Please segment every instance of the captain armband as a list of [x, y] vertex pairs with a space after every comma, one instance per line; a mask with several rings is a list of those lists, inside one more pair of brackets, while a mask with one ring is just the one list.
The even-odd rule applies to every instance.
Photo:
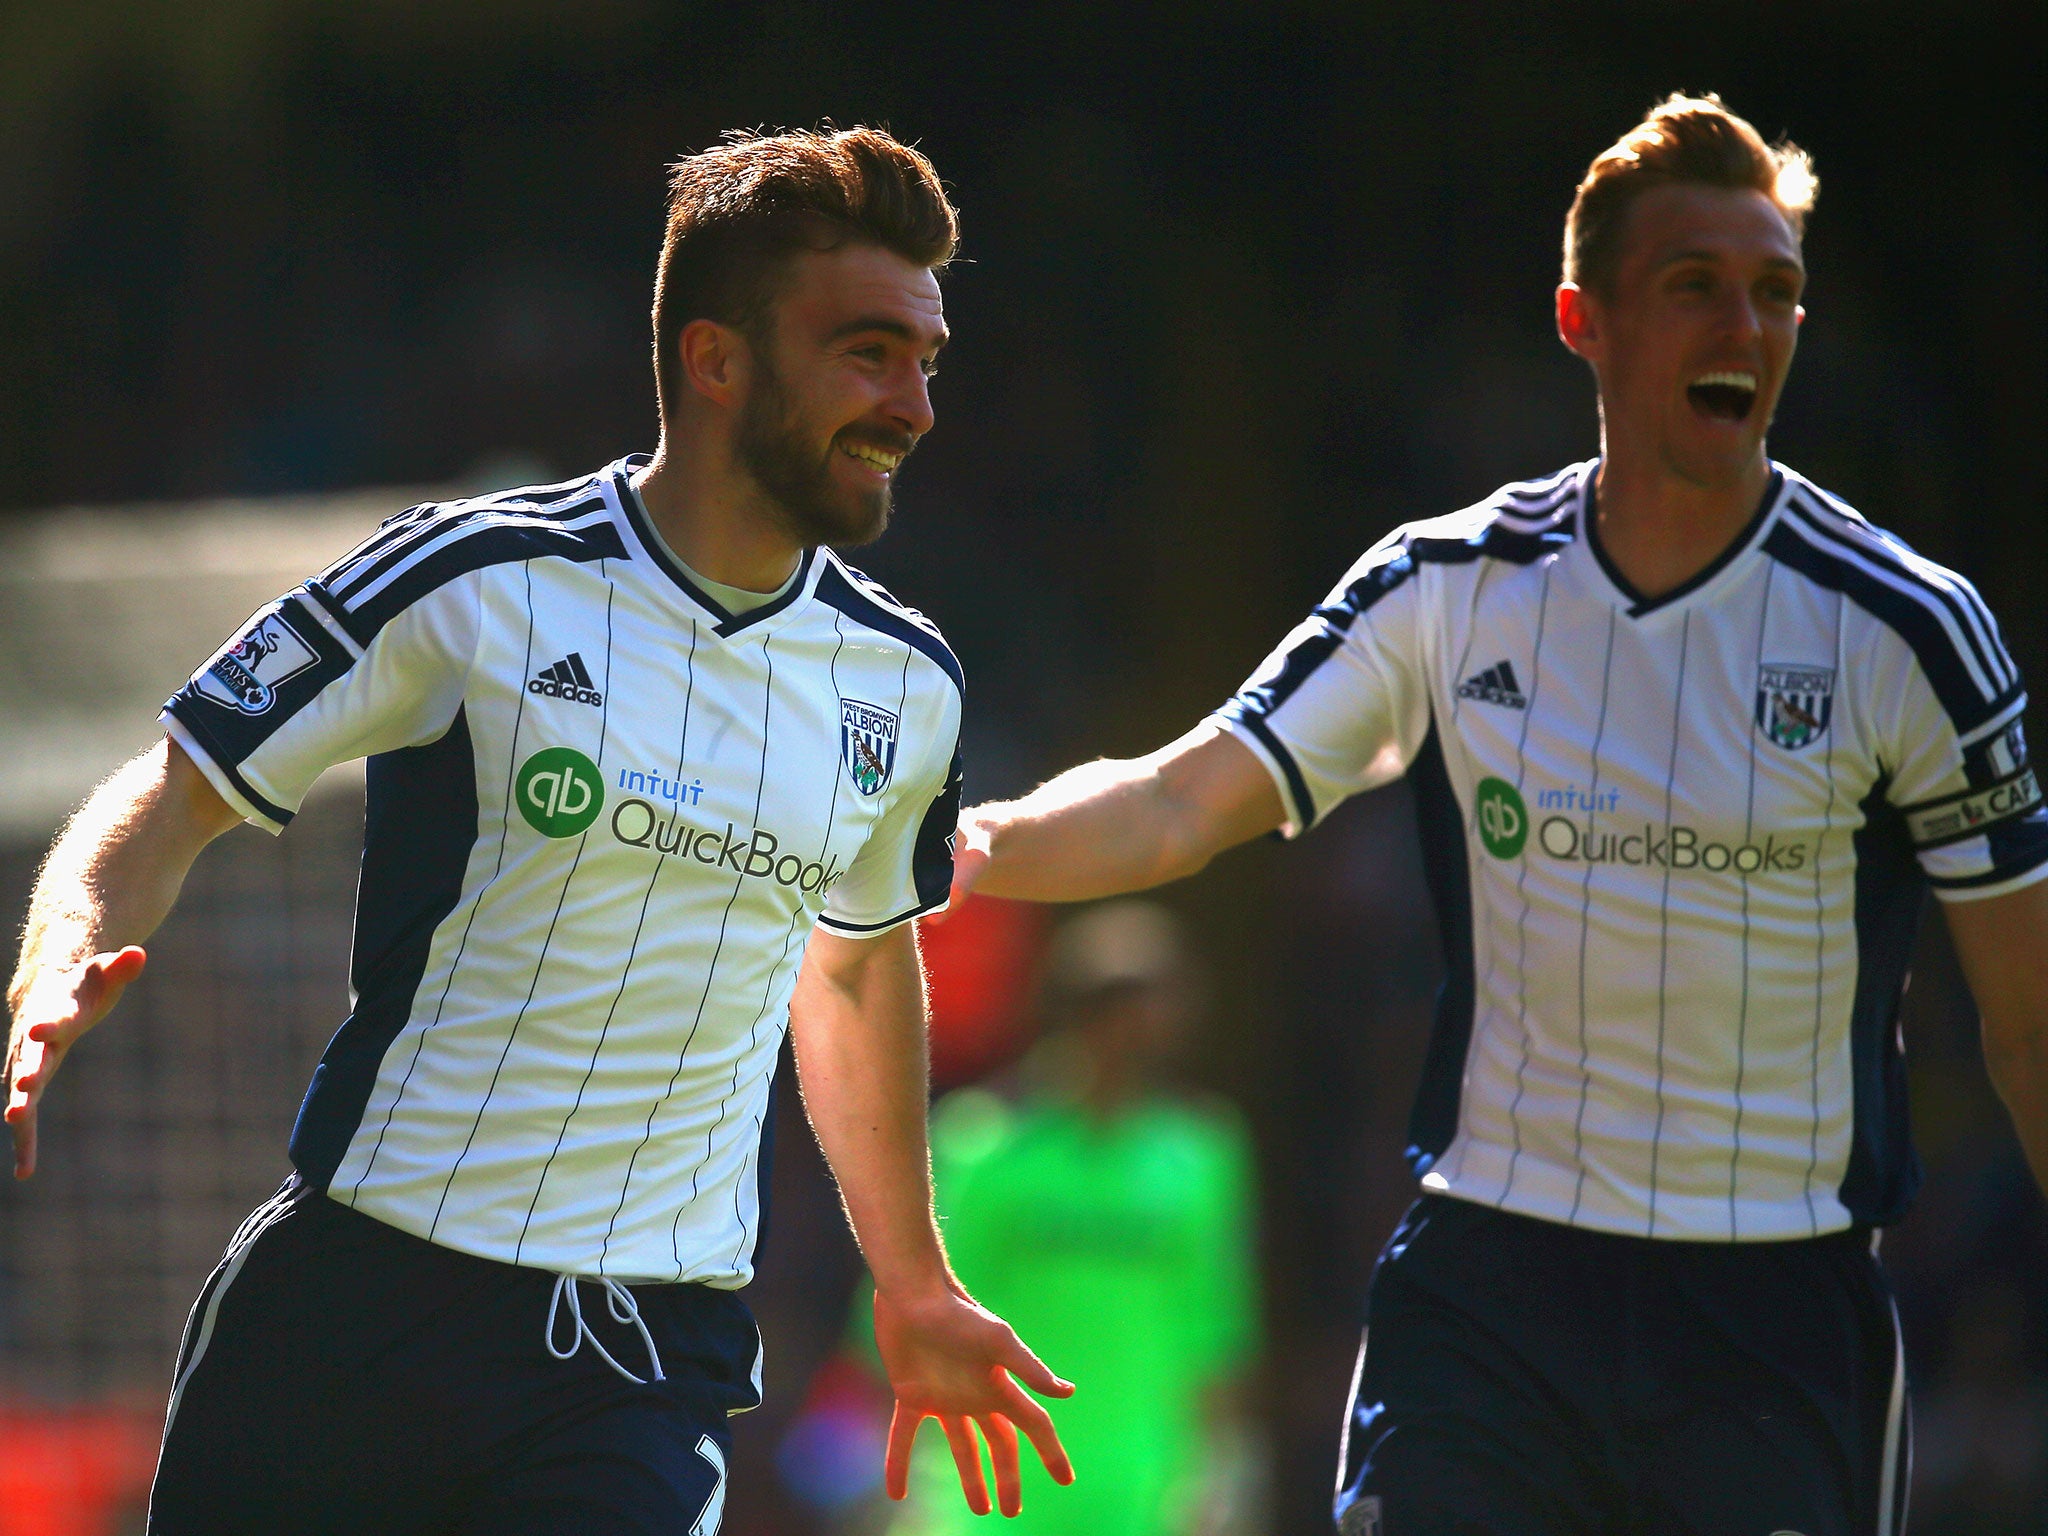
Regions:
[[1998, 824], [2024, 817], [2042, 805], [2044, 799], [2035, 768], [2023, 765], [1994, 782], [1903, 809], [1914, 848], [1922, 851], [1960, 842], [1986, 833]]

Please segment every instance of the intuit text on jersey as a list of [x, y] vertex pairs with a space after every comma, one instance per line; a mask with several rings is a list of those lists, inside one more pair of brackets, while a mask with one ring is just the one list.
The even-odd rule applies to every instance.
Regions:
[[1659, 828], [1645, 822], [1640, 831], [1610, 832], [1554, 815], [1537, 825], [1537, 842], [1547, 856], [1568, 862], [1601, 863], [1747, 874], [1763, 871], [1796, 871], [1802, 869], [1815, 845], [1805, 840], [1781, 840], [1769, 832], [1761, 842], [1746, 842], [1739, 845], [1703, 840], [1694, 828], [1678, 825]]
[[769, 879], [807, 894], [827, 894], [843, 874], [835, 854], [822, 862], [791, 853], [779, 853], [780, 841], [769, 829], [755, 827], [743, 833], [728, 821], [722, 832], [696, 827], [676, 816], [663, 817], [649, 801], [631, 797], [620, 802], [610, 816], [612, 834], [622, 843], [688, 859], [749, 878]]

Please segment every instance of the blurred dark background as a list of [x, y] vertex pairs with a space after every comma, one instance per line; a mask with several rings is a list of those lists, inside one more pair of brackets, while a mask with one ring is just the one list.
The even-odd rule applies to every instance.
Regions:
[[[1398, 521], [1445, 511], [1595, 450], [1591, 380], [1554, 340], [1548, 318], [1563, 216], [1584, 165], [1670, 89], [1717, 90], [1770, 137], [1787, 133], [1815, 154], [1823, 187], [1807, 241], [1810, 312], [1772, 450], [1983, 589], [2025, 671], [2048, 678], [2043, 521], [2048, 141], [2039, 4], [1339, 4], [969, 7], [655, 4], [652, 0], [209, 0], [0, 6], [0, 530], [43, 508], [429, 485], [480, 488], [578, 473], [655, 441], [647, 315], [668, 161], [737, 125], [881, 122], [923, 145], [957, 194], [966, 240], [945, 287], [954, 340], [934, 392], [940, 424], [905, 476], [895, 528], [860, 561], [943, 626], [970, 676], [969, 796], [1013, 794], [1080, 756], [1149, 750], [1217, 702], [1364, 546]], [[1219, 997], [1189, 1076], [1246, 1111], [1262, 1158], [1266, 1348], [1254, 1393], [1271, 1454], [1271, 1532], [1320, 1532], [1361, 1294], [1375, 1250], [1411, 1192], [1398, 1152], [1438, 963], [1400, 788], [1357, 801], [1302, 845], [1245, 849], [1167, 896], [1203, 934]], [[1973, 1014], [1936, 919], [1923, 939], [1906, 1025], [1928, 1188], [1885, 1250], [1900, 1287], [1921, 1427], [1918, 1521], [1934, 1532], [2040, 1532], [2048, 1515], [2048, 1220], [1981, 1070]], [[841, 1328], [858, 1267], [808, 1137], [783, 1136], [779, 1221], [755, 1300], [771, 1327], [770, 1406], [745, 1425], [728, 1532], [777, 1536], [835, 1528], [777, 1478], [772, 1449]], [[280, 1174], [296, 1076], [338, 1018], [347, 885], [293, 875], [305, 859], [238, 833], [246, 918], [311, 924], [301, 1046], [263, 1091], [278, 1136], [254, 1152], [257, 1185]], [[45, 1193], [0, 1195], [0, 1388], [19, 1404], [165, 1387], [59, 1362], [12, 1306]], [[183, 1049], [165, 1034], [146, 1060], [91, 1046], [159, 1099]], [[158, 1242], [217, 1251], [235, 1217], [208, 1215]], [[35, 850], [29, 838], [0, 865], [9, 912], [19, 912]], [[176, 1102], [145, 1113], [153, 1158], [176, 1159]], [[84, 1114], [96, 1081], [83, 1053], [65, 1087]], [[164, 976], [139, 1020], [183, 1017]]]

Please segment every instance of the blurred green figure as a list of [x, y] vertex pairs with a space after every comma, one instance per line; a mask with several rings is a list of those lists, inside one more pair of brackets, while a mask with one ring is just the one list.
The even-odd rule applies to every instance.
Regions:
[[[935, 1109], [932, 1134], [936, 1194], [948, 1250], [962, 1283], [1036, 1345], [1080, 1390], [1061, 1410], [1060, 1429], [1079, 1476], [1071, 1488], [1058, 1488], [1036, 1467], [1026, 1469], [1024, 1513], [1002, 1529], [1045, 1536], [1215, 1536], [1243, 1530], [1259, 1479], [1235, 1403], [1237, 1378], [1256, 1345], [1251, 1150], [1241, 1122], [1227, 1105], [1172, 1095], [1163, 1085], [1173, 1056], [1197, 1008], [1198, 992], [1177, 922], [1154, 903], [1126, 900], [1094, 907], [1065, 923], [1050, 946], [1043, 1003], [1051, 1032], [1024, 1066], [1027, 1091], [1014, 1103], [980, 1088], [954, 1092]], [[891, 1536], [947, 1536], [991, 1529], [961, 1508], [942, 1438], [928, 1421], [911, 1498], [888, 1527]]]

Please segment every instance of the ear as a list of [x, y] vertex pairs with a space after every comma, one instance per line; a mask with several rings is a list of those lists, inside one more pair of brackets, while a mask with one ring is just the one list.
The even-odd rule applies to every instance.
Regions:
[[736, 329], [702, 317], [689, 322], [680, 332], [677, 343], [682, 377], [694, 393], [721, 406], [732, 406], [743, 397], [752, 361], [747, 339]]
[[1568, 350], [1591, 362], [1602, 340], [1595, 300], [1577, 284], [1568, 282], [1559, 285], [1555, 297], [1555, 318], [1558, 335]]

